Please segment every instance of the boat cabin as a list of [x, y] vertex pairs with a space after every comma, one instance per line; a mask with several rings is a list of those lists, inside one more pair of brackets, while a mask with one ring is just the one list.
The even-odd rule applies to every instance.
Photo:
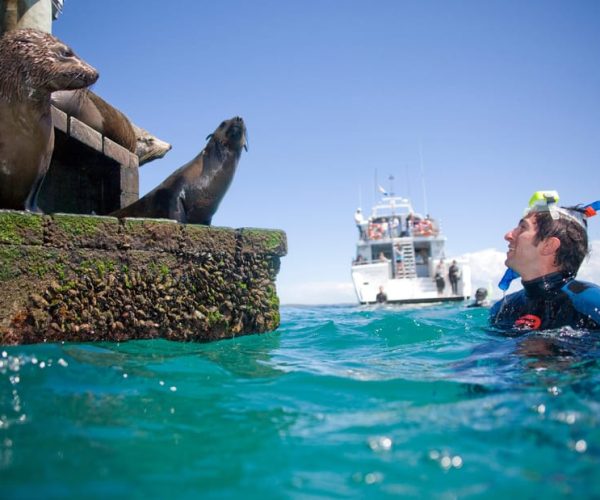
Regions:
[[389, 262], [395, 264], [390, 266], [390, 278], [433, 277], [434, 263], [444, 258], [444, 248], [445, 238], [440, 235], [438, 222], [428, 217], [424, 217], [414, 212], [408, 200], [403, 198], [384, 198], [385, 202], [374, 206], [371, 217], [359, 224], [359, 241], [357, 245], [357, 255], [354, 264], [368, 264], [380, 262]]

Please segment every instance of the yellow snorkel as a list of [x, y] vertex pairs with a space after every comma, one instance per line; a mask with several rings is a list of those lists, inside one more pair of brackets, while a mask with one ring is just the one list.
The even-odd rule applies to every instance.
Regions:
[[553, 190], [543, 190], [541, 191], [536, 191], [529, 200], [528, 208], [526, 209], [526, 213], [533, 211], [549, 211], [551, 216], [555, 220], [559, 218], [559, 209], [558, 205], [559, 197], [558, 192]]

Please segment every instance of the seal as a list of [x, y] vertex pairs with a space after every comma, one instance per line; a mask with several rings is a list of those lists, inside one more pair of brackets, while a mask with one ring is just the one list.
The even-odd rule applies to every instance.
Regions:
[[171, 149], [171, 145], [153, 136], [148, 132], [132, 123], [127, 116], [89, 89], [55, 91], [51, 98], [52, 105], [83, 122], [92, 128], [138, 156], [140, 166], [157, 158], [161, 158]]
[[182, 223], [210, 225], [214, 214], [233, 179], [241, 153], [242, 148], [246, 148], [246, 127], [241, 117], [235, 117], [221, 123], [214, 133], [208, 136], [209, 141], [203, 150], [192, 160], [178, 169], [153, 190], [137, 201], [111, 214], [120, 218], [128, 217], [161, 218], [172, 219]]
[[157, 159], [164, 157], [168, 151], [172, 148], [171, 144], [156, 137], [144, 129], [132, 123], [136, 136], [136, 148], [135, 153], [138, 157], [140, 166]]
[[71, 48], [50, 34], [32, 29], [19, 29], [6, 32], [0, 39], [0, 136], [0, 208], [37, 211], [37, 196], [50, 162], [54, 146], [54, 129], [52, 125], [50, 98], [52, 91], [82, 88], [94, 83], [98, 78], [98, 72], [74, 54]]

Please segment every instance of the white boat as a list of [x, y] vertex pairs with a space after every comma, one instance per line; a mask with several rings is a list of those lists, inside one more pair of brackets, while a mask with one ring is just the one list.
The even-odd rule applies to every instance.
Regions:
[[[359, 232], [359, 239], [356, 246], [356, 256], [351, 269], [352, 278], [358, 301], [362, 304], [376, 303], [378, 292], [382, 291], [386, 294], [388, 303], [421, 303], [465, 300], [471, 297], [471, 270], [468, 262], [458, 258], [446, 258], [445, 253], [446, 238], [441, 234], [439, 225], [436, 220], [415, 213], [409, 200], [392, 194], [383, 196], [379, 203], [373, 207], [371, 215], [367, 220], [357, 221]], [[453, 263], [458, 267], [458, 280], [455, 292], [452, 288], [449, 277], [449, 270]], [[436, 282], [438, 271], [445, 281], [443, 291], [439, 291]]]

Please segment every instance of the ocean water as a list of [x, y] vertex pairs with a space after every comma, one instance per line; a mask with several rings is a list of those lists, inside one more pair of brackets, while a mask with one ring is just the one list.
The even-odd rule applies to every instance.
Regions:
[[600, 398], [599, 339], [592, 334], [567, 330], [509, 338], [487, 329], [487, 310], [453, 304], [422, 307], [364, 307], [356, 306], [282, 307], [282, 325], [276, 332], [205, 344], [182, 344], [162, 340], [121, 343], [38, 345], [0, 348], [0, 498], [404, 498], [600, 498]]

